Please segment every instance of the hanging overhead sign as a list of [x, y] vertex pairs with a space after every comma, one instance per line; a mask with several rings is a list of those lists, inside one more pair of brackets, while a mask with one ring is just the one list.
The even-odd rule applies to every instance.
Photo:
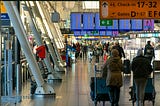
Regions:
[[7, 13], [7, 10], [6, 9], [3, 1], [0, 1], [0, 7], [1, 11], [0, 12], [3, 13]]
[[160, 8], [159, 3], [160, 5], [160, 0], [100, 0], [100, 19], [159, 19], [160, 17]]

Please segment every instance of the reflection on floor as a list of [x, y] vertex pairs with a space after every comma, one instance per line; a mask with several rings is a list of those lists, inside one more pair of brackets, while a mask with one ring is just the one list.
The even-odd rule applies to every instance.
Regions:
[[[21, 103], [13, 104], [8, 103], [7, 106], [94, 106], [94, 102], [91, 100], [90, 93], [90, 77], [94, 76], [94, 59], [90, 64], [87, 60], [80, 58], [75, 62], [77, 63], [72, 64], [72, 67], [69, 67], [67, 68], [65, 73], [61, 73], [62, 78], [62, 82], [58, 82], [54, 81], [54, 82], [50, 84], [54, 89], [56, 93], [56, 96], [54, 97], [34, 97], [34, 98], [30, 96], [30, 84], [29, 82], [24, 84], [23, 86], [22, 97], [23, 98]], [[123, 79], [124, 81], [123, 87], [121, 87], [121, 92], [119, 106], [132, 106], [132, 102], [128, 100], [131, 98], [130, 97], [129, 92], [129, 88], [131, 85], [132, 80], [131, 75], [125, 75]], [[156, 93], [155, 106], [160, 106], [160, 94], [159, 96], [160, 90], [160, 83], [159, 85], [160, 77], [160, 73], [155, 73], [155, 83]], [[145, 101], [145, 106], [152, 106], [152, 102]], [[107, 106], [111, 104], [108, 101], [104, 104]], [[102, 103], [98, 103], [98, 106], [102, 106], [103, 105]], [[101, 64], [103, 63], [102, 61]]]

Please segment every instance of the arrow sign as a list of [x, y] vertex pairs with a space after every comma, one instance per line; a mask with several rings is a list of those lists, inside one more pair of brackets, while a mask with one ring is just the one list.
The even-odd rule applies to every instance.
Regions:
[[102, 11], [102, 15], [103, 17], [107, 17], [108, 15], [108, 2], [104, 1], [101, 6]]
[[100, 26], [112, 26], [113, 25], [113, 21], [111, 20], [100, 20]]
[[102, 5], [102, 6], [106, 8], [108, 5], [105, 1]]

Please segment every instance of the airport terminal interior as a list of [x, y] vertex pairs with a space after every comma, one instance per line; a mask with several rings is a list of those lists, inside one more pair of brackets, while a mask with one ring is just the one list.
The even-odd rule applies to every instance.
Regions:
[[[160, 12], [160, 7], [156, 6], [160, 2], [156, 0], [152, 2], [148, 0], [144, 2], [139, 2], [139, 0], [130, 2], [121, 0], [117, 3], [118, 0], [113, 2], [110, 0], [88, 1], [36, 1], [32, 1], [0, 1], [1, 10], [0, 27], [0, 97], [0, 105], [3, 106], [111, 106], [105, 79], [101, 79], [102, 75], [102, 67], [110, 56], [110, 50], [111, 46], [118, 42], [119, 45], [123, 48], [125, 56], [122, 59], [122, 63], [124, 67], [122, 74], [122, 81], [123, 85], [120, 89], [120, 95], [119, 106], [132, 106], [136, 105], [135, 90], [134, 86], [133, 75], [131, 68], [133, 58], [136, 57], [138, 48], [144, 50], [147, 43], [149, 40], [154, 50], [154, 57], [151, 62], [153, 70], [147, 83], [145, 93], [144, 106], [160, 106], [160, 25], [160, 14], [158, 15], [158, 10]], [[130, 16], [125, 13], [119, 13], [124, 10], [117, 10], [120, 8], [129, 8], [126, 6], [137, 6], [143, 8], [143, 6], [150, 6], [144, 8], [154, 8], [148, 11], [149, 17], [143, 16], [143, 10], [135, 14], [136, 9], [131, 11], [131, 18], [126, 18]], [[116, 8], [112, 10], [120, 11], [111, 15], [110, 10], [111, 6]], [[144, 3], [150, 3], [145, 5]], [[155, 7], [157, 10], [154, 11]], [[135, 2], [138, 3], [134, 5]]]

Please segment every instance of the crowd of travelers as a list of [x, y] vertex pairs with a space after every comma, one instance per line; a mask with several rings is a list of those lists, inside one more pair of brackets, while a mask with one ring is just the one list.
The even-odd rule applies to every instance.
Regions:
[[[90, 62], [92, 61], [92, 57], [94, 56], [95, 58], [95, 62], [99, 64], [100, 56], [103, 57], [104, 61], [104, 64], [102, 70], [103, 70], [102, 77], [106, 78], [106, 85], [109, 89], [109, 94], [111, 105], [112, 106], [118, 106], [120, 95], [120, 89], [123, 85], [122, 77], [122, 73], [124, 68], [122, 58], [126, 58], [123, 48], [120, 45], [118, 41], [116, 41], [114, 42], [103, 43], [99, 42], [86, 44], [87, 43], [81, 43], [81, 45], [78, 41], [75, 45], [73, 42], [72, 46], [75, 50], [75, 57], [76, 59], [79, 57], [86, 59], [89, 58]], [[147, 79], [150, 75], [153, 70], [151, 63], [152, 60], [155, 56], [154, 51], [154, 47], [152, 46], [150, 41], [148, 41], [144, 48], [139, 49], [137, 52], [137, 54], [133, 59], [131, 63], [131, 69], [133, 73], [133, 77], [136, 87], [136, 99], [137, 97], [136, 105], [139, 106], [144, 106], [144, 94], [145, 88], [147, 81]]]
[[[136, 92], [136, 106], [144, 106], [144, 104], [145, 88], [147, 83], [147, 79], [149, 78], [151, 73], [153, 70], [153, 68], [151, 64], [152, 58], [156, 57], [155, 56], [154, 53], [154, 49], [150, 43], [150, 41], [148, 41], [144, 48], [138, 49], [136, 57], [134, 57], [131, 63], [131, 69], [133, 73], [133, 79], [135, 84]], [[109, 89], [109, 94], [111, 105], [112, 106], [119, 106], [118, 104], [120, 96], [120, 87], [124, 86], [123, 85], [122, 76], [123, 67], [124, 69], [122, 62], [122, 55], [125, 59], [125, 55], [122, 47], [119, 46], [118, 42], [115, 42], [115, 45], [112, 47], [111, 52], [110, 58], [106, 60], [105, 64], [103, 66], [103, 72], [102, 77], [106, 78], [106, 85]]]

